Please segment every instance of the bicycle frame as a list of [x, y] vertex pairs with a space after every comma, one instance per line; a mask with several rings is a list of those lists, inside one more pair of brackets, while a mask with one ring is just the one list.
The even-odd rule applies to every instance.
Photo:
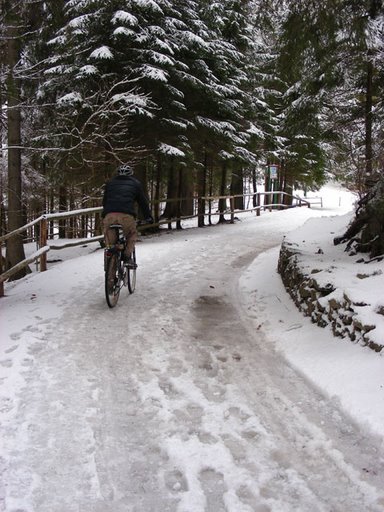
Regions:
[[[130, 294], [134, 292], [136, 281], [136, 267], [132, 268], [123, 265], [122, 259], [126, 248], [126, 241], [121, 225], [112, 225], [109, 227], [116, 230], [116, 243], [111, 246], [106, 246], [104, 253], [105, 288], [106, 299], [107, 303], [110, 308], [114, 307], [118, 302], [120, 291], [123, 286], [127, 286]], [[132, 255], [133, 261], [136, 262], [135, 250], [133, 250]]]

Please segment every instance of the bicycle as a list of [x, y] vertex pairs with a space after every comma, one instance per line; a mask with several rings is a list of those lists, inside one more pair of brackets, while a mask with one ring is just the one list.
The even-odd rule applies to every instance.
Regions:
[[104, 251], [105, 290], [106, 302], [111, 309], [117, 304], [122, 287], [127, 285], [130, 295], [134, 292], [136, 285], [136, 270], [137, 269], [135, 248], [131, 254], [131, 262], [128, 264], [124, 264], [124, 256], [126, 245], [126, 240], [121, 225], [113, 225], [109, 227], [115, 229], [117, 242], [112, 246], [107, 246]]

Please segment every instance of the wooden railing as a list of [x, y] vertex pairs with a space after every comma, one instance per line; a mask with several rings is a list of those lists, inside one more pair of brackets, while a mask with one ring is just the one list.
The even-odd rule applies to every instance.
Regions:
[[[103, 207], [97, 207], [58, 213], [52, 213], [44, 214], [27, 224], [9, 233], [0, 237], [0, 297], [4, 297], [4, 282], [22, 269], [35, 261], [39, 261], [39, 270], [43, 271], [47, 270], [47, 253], [51, 250], [58, 250], [70, 247], [74, 247], [85, 243], [95, 242], [99, 242], [103, 240], [103, 235], [96, 236], [84, 239], [71, 241], [63, 245], [48, 245], [48, 223], [52, 221], [92, 214], [100, 213]], [[230, 222], [233, 223], [235, 219], [235, 213], [242, 213], [254, 211], [259, 216], [262, 209], [268, 209], [285, 208], [293, 206], [304, 206], [311, 207], [310, 202], [305, 199], [279, 191], [269, 192], [252, 193], [241, 195], [215, 196], [207, 196], [199, 198], [194, 198], [196, 203], [201, 200], [209, 201], [211, 203], [221, 200], [229, 201], [229, 208], [224, 211], [210, 211], [202, 215], [230, 215]], [[31, 255], [11, 268], [3, 272], [3, 257], [2, 250], [4, 242], [13, 237], [24, 233], [35, 225], [39, 225], [39, 239], [36, 240], [38, 249]], [[153, 228], [165, 224], [171, 225], [172, 223], [199, 217], [199, 214], [195, 213], [192, 215], [164, 219], [155, 224], [148, 226], [141, 226], [139, 230], [144, 230], [149, 227]], [[235, 197], [255, 197], [256, 206], [250, 208], [239, 210], [234, 208]], [[288, 196], [297, 202], [292, 205], [287, 205], [283, 203], [283, 196]], [[265, 197], [273, 199], [266, 204]], [[183, 201], [186, 199], [175, 199], [174, 201]], [[264, 201], [261, 205], [261, 197], [264, 196]]]

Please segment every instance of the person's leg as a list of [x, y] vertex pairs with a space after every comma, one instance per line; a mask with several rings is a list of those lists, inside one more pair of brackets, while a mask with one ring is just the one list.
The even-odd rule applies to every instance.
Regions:
[[135, 246], [137, 239], [136, 221], [134, 217], [128, 214], [120, 214], [120, 224], [122, 225], [123, 231], [127, 241], [126, 249], [125, 254], [126, 256], [130, 256]]
[[127, 242], [126, 253], [127, 257], [131, 255], [134, 248], [137, 240], [137, 236], [136, 221], [134, 217], [130, 216], [126, 219], [125, 228], [125, 235]]
[[112, 246], [117, 243], [116, 234], [116, 230], [114, 229], [110, 229], [111, 225], [119, 223], [117, 219], [117, 215], [113, 213], [109, 213], [104, 217], [103, 222], [104, 234], [104, 238], [106, 246]]

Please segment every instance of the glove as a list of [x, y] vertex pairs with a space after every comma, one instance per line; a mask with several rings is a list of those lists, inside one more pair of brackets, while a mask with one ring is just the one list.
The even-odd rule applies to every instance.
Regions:
[[152, 224], [154, 223], [154, 219], [152, 217], [148, 217], [150, 218], [145, 219], [145, 223], [148, 224]]

